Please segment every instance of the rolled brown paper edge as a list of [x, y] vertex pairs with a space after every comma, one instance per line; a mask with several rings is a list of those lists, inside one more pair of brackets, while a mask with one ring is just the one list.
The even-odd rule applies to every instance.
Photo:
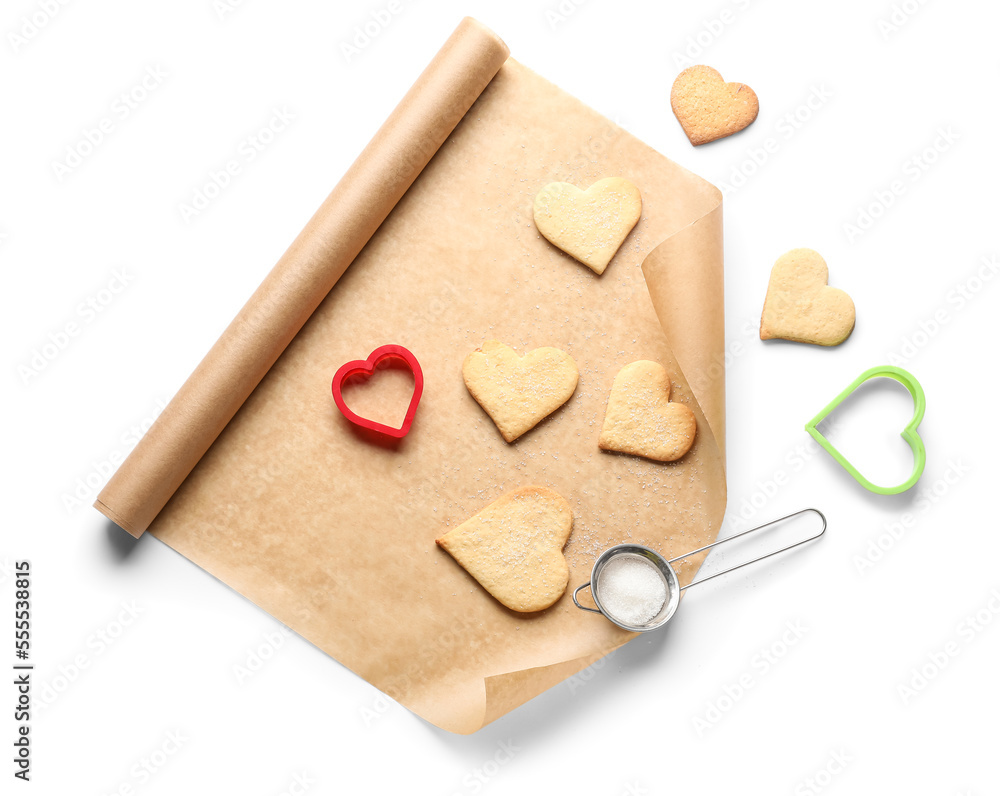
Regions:
[[337, 185], [96, 498], [94, 507], [137, 539], [147, 529], [438, 150], [509, 57], [509, 48], [493, 31], [470, 17], [464, 18]]
[[643, 260], [642, 269], [656, 314], [693, 396], [700, 406], [718, 446], [725, 467], [725, 346], [723, 208], [721, 191], [705, 182], [706, 213], [659, 244]]
[[144, 530], [137, 529], [128, 522], [129, 521], [119, 515], [111, 508], [103, 503], [100, 496], [95, 500], [94, 506], [117, 525], [125, 530], [136, 539], [143, 534]]

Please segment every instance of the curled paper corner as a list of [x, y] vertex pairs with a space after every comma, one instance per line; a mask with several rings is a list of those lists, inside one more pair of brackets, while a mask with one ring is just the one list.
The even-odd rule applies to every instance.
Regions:
[[706, 192], [705, 213], [655, 247], [642, 263], [642, 271], [655, 311], [666, 336], [671, 342], [684, 380], [703, 411], [720, 449], [725, 452], [725, 337], [722, 206], [722, 192], [706, 183], [713, 190]]

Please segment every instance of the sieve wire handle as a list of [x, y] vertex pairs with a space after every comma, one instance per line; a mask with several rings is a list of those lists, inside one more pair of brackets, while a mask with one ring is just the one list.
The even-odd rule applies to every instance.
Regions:
[[670, 565], [701, 552], [737, 539], [748, 534], [763, 530], [776, 524], [809, 512], [815, 513], [822, 521], [822, 528], [813, 535], [773, 551], [707, 576], [695, 580], [681, 587], [681, 591], [688, 588], [781, 553], [819, 538], [825, 533], [827, 526], [827, 521], [824, 514], [815, 508], [807, 508], [770, 521], [762, 525], [749, 529], [699, 548], [670, 560]]
[[581, 604], [577, 597], [578, 593], [583, 589], [591, 586], [591, 582], [587, 582], [574, 590], [572, 597], [574, 603], [579, 608], [586, 611], [598, 613], [603, 613], [598, 609], [590, 608]]

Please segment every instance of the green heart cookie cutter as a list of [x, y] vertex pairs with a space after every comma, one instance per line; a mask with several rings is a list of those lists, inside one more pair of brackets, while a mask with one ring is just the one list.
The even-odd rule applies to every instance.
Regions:
[[[892, 366], [878, 366], [865, 371], [850, 384], [810, 421], [806, 424], [805, 429], [835, 460], [865, 488], [877, 494], [890, 495], [901, 493], [915, 485], [924, 470], [926, 455], [924, 444], [917, 430], [924, 415], [926, 402], [923, 389], [915, 377], [905, 370]], [[816, 428], [824, 419], [863, 383], [875, 378], [890, 378], [902, 384], [912, 396], [914, 404], [913, 416], [901, 433], [914, 455], [914, 468], [909, 478], [900, 485], [886, 487], [878, 486], [867, 479]]]

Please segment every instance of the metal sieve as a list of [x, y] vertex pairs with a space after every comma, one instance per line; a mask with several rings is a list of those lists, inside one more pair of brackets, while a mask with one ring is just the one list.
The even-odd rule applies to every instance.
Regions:
[[[691, 587], [815, 540], [825, 533], [828, 523], [822, 512], [814, 508], [807, 508], [717, 541], [668, 560], [651, 548], [631, 543], [617, 545], [606, 550], [595, 561], [590, 580], [575, 589], [572, 596], [574, 604], [582, 610], [602, 614], [617, 626], [631, 632], [645, 632], [659, 628], [668, 622], [676, 611], [680, 601], [680, 592]], [[822, 520], [822, 527], [813, 535], [718, 572], [697, 579], [681, 587], [673, 564], [698, 553], [711, 549], [809, 512], [815, 513]], [[601, 575], [610, 561], [625, 556], [641, 558], [653, 564], [663, 581], [666, 592], [666, 597], [662, 606], [655, 616], [642, 625], [631, 625], [616, 618], [602, 601], [601, 586]], [[589, 586], [596, 608], [592, 608], [582, 605], [578, 599], [579, 592]]]

